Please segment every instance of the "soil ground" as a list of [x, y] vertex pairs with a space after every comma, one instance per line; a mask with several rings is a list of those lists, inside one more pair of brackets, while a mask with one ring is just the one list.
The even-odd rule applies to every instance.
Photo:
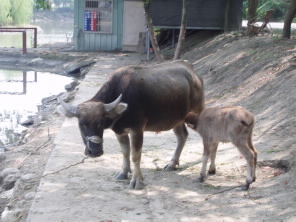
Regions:
[[[84, 158], [83, 147], [75, 119], [65, 119], [53, 110], [51, 117], [36, 128], [32, 128], [25, 144], [11, 149], [5, 154], [6, 158], [1, 161], [1, 170], [8, 167], [18, 168], [21, 175], [12, 190], [1, 192], [0, 200], [4, 203], [1, 207], [3, 221], [179, 221], [292, 221], [296, 220], [295, 166], [296, 142], [294, 134], [296, 125], [295, 115], [296, 105], [296, 40], [282, 40], [275, 37], [239, 37], [233, 34], [227, 35], [216, 35], [198, 42], [197, 36], [187, 42], [186, 51], [183, 57], [192, 63], [195, 69], [204, 79], [207, 106], [241, 105], [253, 112], [256, 118], [253, 141], [258, 151], [257, 181], [251, 185], [250, 191], [241, 191], [239, 187], [244, 183], [246, 174], [245, 161], [234, 146], [230, 144], [220, 144], [217, 155], [217, 175], [208, 177], [204, 183], [196, 183], [201, 165], [202, 145], [200, 137], [192, 131], [181, 156], [179, 169], [174, 172], [166, 172], [161, 170], [171, 158], [176, 144], [175, 136], [171, 131], [158, 134], [150, 133], [145, 134], [141, 166], [144, 175], [146, 187], [142, 191], [127, 190], [128, 183], [113, 180], [113, 176], [121, 167], [121, 156], [119, 146], [113, 133], [107, 130], [104, 136], [105, 150], [104, 156], [96, 159]], [[73, 103], [79, 103], [91, 97], [104, 82], [113, 69], [126, 65], [156, 63], [142, 60], [146, 56], [132, 53], [120, 54], [95, 53], [90, 55], [98, 61], [78, 87]]]

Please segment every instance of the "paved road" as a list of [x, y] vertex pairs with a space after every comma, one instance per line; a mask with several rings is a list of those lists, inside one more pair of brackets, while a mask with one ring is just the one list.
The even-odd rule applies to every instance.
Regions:
[[[270, 22], [269, 24], [272, 29], [283, 29], [284, 23], [282, 22]], [[247, 20], [243, 20], [242, 22], [242, 26], [245, 27], [247, 26]], [[291, 29], [294, 30], [296, 29], [296, 23], [292, 23], [291, 25]], [[260, 26], [262, 23], [263, 22], [258, 22], [256, 23]]]

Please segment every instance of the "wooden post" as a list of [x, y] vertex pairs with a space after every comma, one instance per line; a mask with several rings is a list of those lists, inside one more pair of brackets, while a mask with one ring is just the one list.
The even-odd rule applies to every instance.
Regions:
[[23, 71], [23, 94], [26, 94], [27, 92], [27, 72], [25, 71]]
[[22, 31], [23, 39], [23, 54], [26, 54], [27, 52], [26, 39], [26, 31]]
[[34, 48], [37, 48], [37, 28], [34, 28]]

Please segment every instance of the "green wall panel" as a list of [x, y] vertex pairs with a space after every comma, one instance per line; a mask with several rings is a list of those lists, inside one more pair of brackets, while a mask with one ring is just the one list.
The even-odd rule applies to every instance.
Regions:
[[104, 33], [92, 32], [88, 32], [84, 31], [84, 13], [85, 9], [84, 0], [75, 0], [74, 11], [74, 46], [75, 50], [82, 51], [108, 51], [117, 50], [122, 48], [123, 30], [123, 12], [124, 4], [123, 0], [113, 0], [113, 20], [112, 33], [108, 34]]

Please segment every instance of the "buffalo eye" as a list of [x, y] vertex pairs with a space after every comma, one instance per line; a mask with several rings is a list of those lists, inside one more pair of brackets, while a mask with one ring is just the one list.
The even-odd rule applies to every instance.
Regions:
[[112, 125], [113, 121], [113, 120], [109, 118], [105, 118], [103, 122], [102, 121], [104, 128], [108, 128]]
[[101, 129], [102, 125], [102, 123], [100, 122], [97, 124], [97, 128], [100, 129]]
[[82, 123], [79, 123], [81, 129], [86, 130], [88, 129], [86, 128], [88, 128], [86, 124]]

